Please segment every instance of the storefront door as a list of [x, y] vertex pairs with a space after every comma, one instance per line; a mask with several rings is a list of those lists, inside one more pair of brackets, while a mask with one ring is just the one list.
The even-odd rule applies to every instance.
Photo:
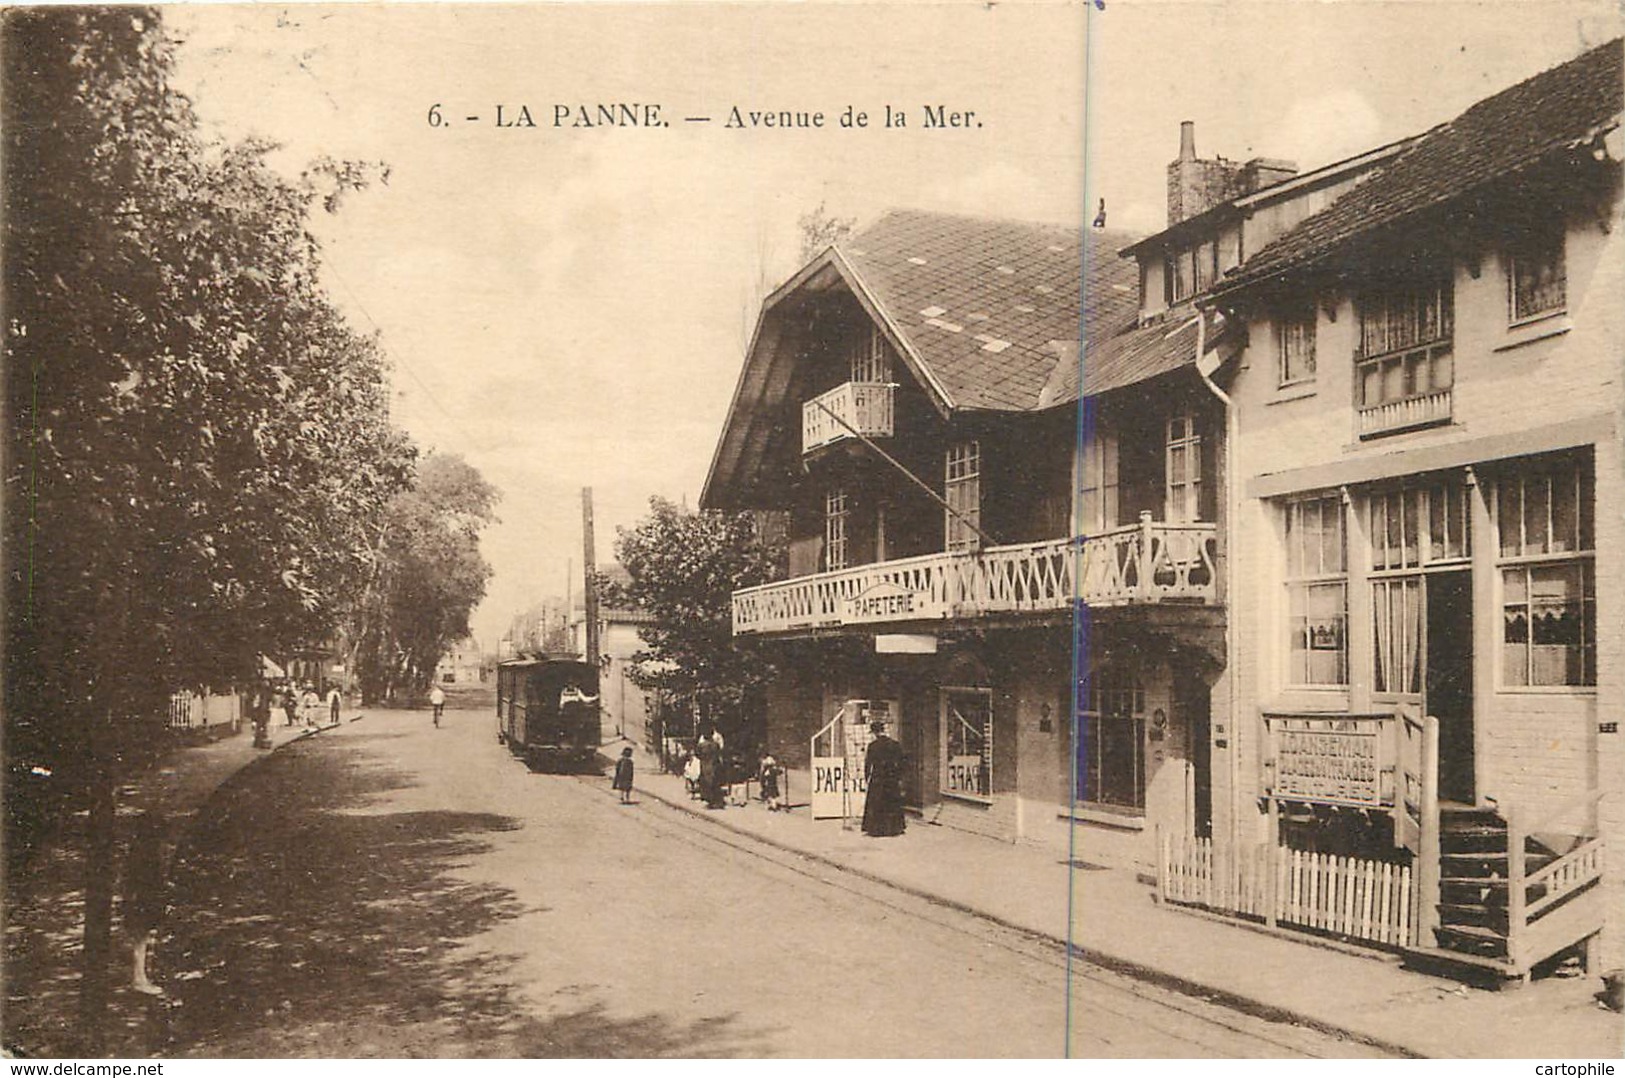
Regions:
[[1426, 575], [1426, 633], [1425, 710], [1439, 720], [1439, 796], [1443, 799], [1471, 804], [1475, 798], [1472, 668], [1472, 597], [1471, 574], [1467, 570]]

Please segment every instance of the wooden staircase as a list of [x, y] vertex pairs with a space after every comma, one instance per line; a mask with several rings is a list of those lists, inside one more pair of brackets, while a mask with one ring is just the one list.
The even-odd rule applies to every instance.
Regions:
[[[1439, 805], [1437, 833], [1437, 894], [1419, 896], [1423, 909], [1424, 938], [1407, 953], [1407, 964], [1459, 979], [1498, 987], [1526, 982], [1535, 966], [1567, 949], [1593, 940], [1604, 922], [1599, 883], [1602, 865], [1602, 840], [1555, 833], [1533, 833], [1517, 825], [1515, 818], [1493, 807]], [[1431, 930], [1433, 943], [1426, 942], [1425, 931]]]

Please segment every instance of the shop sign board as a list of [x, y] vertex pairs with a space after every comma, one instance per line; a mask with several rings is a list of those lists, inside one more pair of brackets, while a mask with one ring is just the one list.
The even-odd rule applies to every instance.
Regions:
[[893, 621], [927, 616], [926, 608], [927, 596], [923, 593], [906, 589], [894, 583], [881, 581], [846, 601], [845, 622], [853, 623]]
[[957, 755], [948, 757], [947, 761], [945, 789], [949, 792], [981, 797], [987, 796], [988, 792], [984, 787], [983, 758], [979, 755]]
[[858, 816], [862, 814], [866, 789], [861, 768], [849, 769], [847, 756], [813, 757], [811, 763], [812, 767], [811, 810], [814, 819], [841, 818], [850, 812]]
[[1298, 717], [1276, 719], [1272, 722], [1275, 745], [1275, 767], [1274, 796], [1279, 799], [1373, 807], [1381, 807], [1381, 748], [1378, 731], [1368, 725], [1345, 720]]

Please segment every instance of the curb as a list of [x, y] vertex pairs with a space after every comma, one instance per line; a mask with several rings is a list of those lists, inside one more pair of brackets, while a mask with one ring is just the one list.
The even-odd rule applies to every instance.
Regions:
[[1243, 1014], [1276, 1023], [1296, 1025], [1372, 1047], [1403, 1058], [1430, 1058], [1413, 1048], [1310, 1015], [1199, 982], [1165, 970], [1090, 947], [1084, 947], [1046, 931], [1011, 921], [984, 909], [904, 883], [812, 851], [802, 849], [699, 811], [643, 786], [636, 792], [690, 817], [729, 832], [948, 909], [963, 913], [1062, 949], [1071, 957], [1131, 978], [1220, 1005]]

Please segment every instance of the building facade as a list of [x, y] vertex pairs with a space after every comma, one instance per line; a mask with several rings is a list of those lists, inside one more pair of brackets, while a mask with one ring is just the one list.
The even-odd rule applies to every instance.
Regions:
[[[1617, 721], [1625, 701], [1624, 461], [1621, 446], [1625, 336], [1621, 322], [1621, 43], [1615, 41], [1477, 104], [1455, 120], [1386, 151], [1361, 182], [1249, 253], [1202, 302], [1246, 330], [1246, 348], [1218, 374], [1234, 404], [1231, 539], [1234, 733], [1215, 772], [1217, 825], [1237, 843], [1280, 840], [1298, 848], [1416, 863], [1422, 890], [1420, 949], [1460, 953], [1468, 964], [1517, 971], [1596, 931], [1603, 910], [1622, 911], [1619, 843], [1605, 853], [1600, 838], [1620, 835], [1625, 763]], [[1432, 736], [1438, 747], [1424, 769], [1413, 747]], [[1619, 964], [1618, 924], [1603, 942]]]
[[[1208, 697], [1223, 660], [1216, 516], [1217, 403], [1196, 377], [1197, 319], [1138, 324], [1134, 269], [1114, 255], [1131, 237], [1004, 221], [898, 211], [817, 258], [767, 299], [701, 502], [708, 507], [781, 513], [789, 540], [787, 577], [734, 595], [734, 632], [765, 641], [779, 677], [767, 692], [767, 744], [815, 794], [840, 776], [813, 763], [836, 749], [826, 744], [834, 721], [884, 720], [907, 754], [906, 801], [932, 821], [1010, 840], [1068, 843], [1074, 825], [1094, 830], [1109, 851], [1147, 862], [1151, 820], [1184, 827], [1206, 819]], [[1080, 364], [1079, 321], [1099, 346]], [[1089, 398], [1087, 438], [1079, 439], [1079, 398]], [[1074, 732], [1074, 703], [1085, 715]]]

